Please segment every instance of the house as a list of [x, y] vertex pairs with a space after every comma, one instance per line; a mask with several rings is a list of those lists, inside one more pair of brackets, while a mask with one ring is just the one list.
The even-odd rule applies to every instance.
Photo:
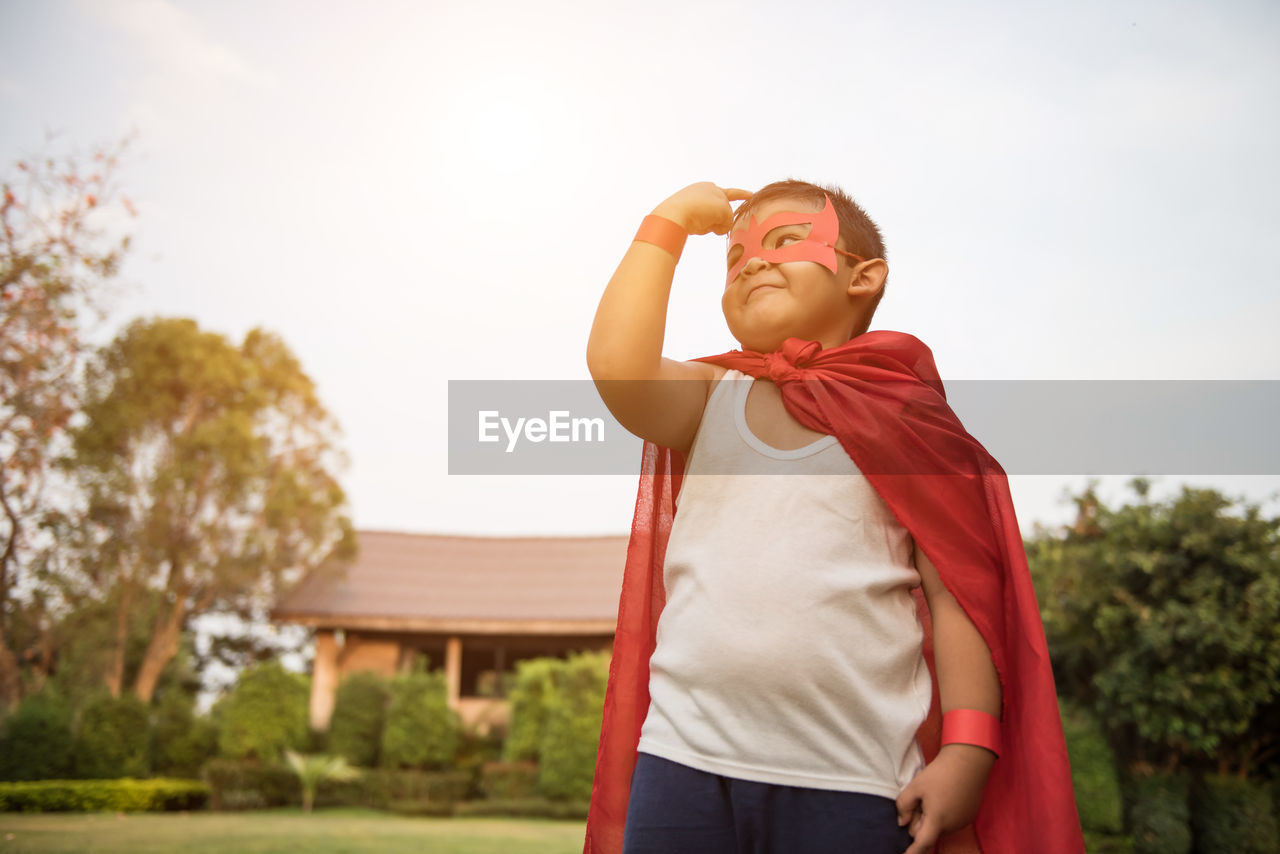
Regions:
[[464, 723], [483, 732], [506, 724], [507, 708], [504, 696], [517, 661], [540, 656], [565, 656], [573, 651], [611, 649], [628, 537], [487, 537], [359, 531], [357, 558], [346, 567], [329, 567], [306, 577], [279, 601], [271, 613], [273, 621], [315, 627], [315, 652], [310, 709], [311, 726], [321, 731], [328, 728], [338, 681], [348, 674], [367, 669], [387, 676], [411, 669], [418, 658], [445, 672], [450, 706], [458, 711]]

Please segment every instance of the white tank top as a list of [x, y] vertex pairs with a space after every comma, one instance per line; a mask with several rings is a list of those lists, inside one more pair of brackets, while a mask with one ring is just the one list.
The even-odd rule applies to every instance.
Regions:
[[712, 391], [688, 459], [664, 564], [665, 603], [650, 664], [650, 703], [638, 750], [723, 776], [784, 785], [871, 793], [894, 798], [925, 763], [914, 735], [930, 709], [931, 681], [922, 653], [923, 636], [910, 588], [919, 584], [912, 539], [832, 435], [792, 451], [772, 448], [750, 433], [744, 407], [753, 379], [729, 370]]

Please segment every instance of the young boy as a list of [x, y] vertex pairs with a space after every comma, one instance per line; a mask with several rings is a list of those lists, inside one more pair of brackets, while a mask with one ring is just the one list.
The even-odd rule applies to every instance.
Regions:
[[[826, 852], [1083, 852], [1045, 641], [1004, 473], [951, 413], [927, 347], [908, 334], [867, 330], [888, 276], [878, 228], [854, 202], [838, 189], [788, 180], [752, 193], [702, 182], [675, 193], [648, 216], [600, 300], [588, 347], [588, 365], [602, 397], [620, 423], [645, 440], [644, 468], [627, 562], [586, 843], [586, 852]], [[685, 363], [661, 357], [669, 288], [686, 234], [730, 234], [722, 312], [742, 350]]]

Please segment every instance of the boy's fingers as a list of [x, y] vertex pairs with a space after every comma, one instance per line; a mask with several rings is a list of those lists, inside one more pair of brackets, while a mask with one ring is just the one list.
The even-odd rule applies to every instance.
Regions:
[[900, 826], [906, 824], [912, 817], [916, 810], [916, 806], [920, 803], [921, 798], [909, 784], [899, 795], [896, 800], [896, 807], [898, 815], [898, 822]]
[[731, 201], [739, 201], [748, 199], [753, 195], [752, 191], [735, 188], [722, 188], [727, 198]]
[[921, 824], [919, 832], [914, 834], [912, 844], [903, 854], [928, 854], [932, 849], [939, 835], [939, 831], [932, 820], [926, 818]]

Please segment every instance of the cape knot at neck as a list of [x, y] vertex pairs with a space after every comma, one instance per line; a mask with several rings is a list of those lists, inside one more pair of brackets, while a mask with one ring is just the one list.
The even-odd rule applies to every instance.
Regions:
[[768, 378], [776, 384], [802, 378], [802, 370], [822, 349], [820, 342], [803, 340], [798, 338], [788, 338], [778, 351], [764, 355], [764, 362]]

